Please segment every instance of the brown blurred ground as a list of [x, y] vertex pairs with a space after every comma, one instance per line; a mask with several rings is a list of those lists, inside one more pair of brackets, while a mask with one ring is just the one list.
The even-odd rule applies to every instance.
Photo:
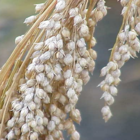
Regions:
[[[109, 12], [108, 16], [107, 16], [98, 24], [95, 35], [97, 39], [98, 43], [95, 48], [98, 53], [98, 57], [95, 71], [91, 78], [90, 82], [85, 86], [80, 98], [77, 108], [81, 110], [83, 120], [80, 125], [81, 126], [77, 125], [77, 128], [81, 135], [81, 140], [140, 140], [140, 79], [140, 60], [138, 59], [132, 60], [128, 62], [122, 69], [122, 75], [121, 77], [122, 81], [118, 88], [119, 88], [119, 92], [116, 98], [115, 103], [111, 108], [113, 113], [113, 117], [108, 123], [104, 123], [100, 111], [104, 103], [100, 98], [103, 92], [96, 86], [101, 82], [102, 78], [99, 78], [100, 73], [100, 69], [107, 64], [110, 55], [110, 51], [108, 51], [113, 45], [120, 26], [121, 24], [122, 18], [120, 14], [121, 12], [121, 6], [117, 0], [107, 0], [107, 5], [113, 8]], [[29, 16], [34, 14], [33, 4], [37, 3], [44, 2], [43, 0], [0, 0], [0, 66], [2, 66], [11, 53], [15, 46], [14, 43], [14, 38], [25, 33], [28, 28], [23, 24], [24, 19]]]

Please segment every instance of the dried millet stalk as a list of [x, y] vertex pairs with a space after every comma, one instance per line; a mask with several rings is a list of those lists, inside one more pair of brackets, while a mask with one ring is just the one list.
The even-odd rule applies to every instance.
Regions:
[[112, 96], [116, 96], [118, 92], [117, 87], [121, 80], [120, 79], [121, 71], [120, 69], [125, 63], [127, 61], [131, 58], [130, 57], [134, 58], [137, 57], [136, 53], [140, 51], [140, 41], [138, 37], [139, 34], [140, 36], [140, 1], [138, 0], [121, 0], [121, 3], [124, 7], [122, 11], [123, 18], [123, 22], [119, 33], [118, 34], [115, 45], [114, 46], [111, 54], [109, 64], [108, 62], [107, 66], [103, 67], [101, 71], [101, 76], [106, 76], [105, 79], [99, 85], [103, 91], [104, 92], [101, 98], [104, 98], [105, 102], [105, 106], [103, 107], [101, 111], [103, 115], [103, 119], [107, 122], [110, 118], [112, 115], [112, 114], [109, 107], [111, 105], [114, 103], [114, 97]]
[[[81, 119], [80, 111], [76, 109], [76, 105], [79, 96], [82, 90], [83, 85], [87, 83], [90, 79], [89, 72], [93, 73], [95, 66], [95, 60], [97, 56], [96, 52], [91, 48], [95, 46], [96, 41], [93, 35], [97, 22], [101, 20], [107, 13], [107, 11], [104, 0], [89, 0], [71, 0], [67, 1], [63, 0], [49, 0], [45, 3], [37, 4], [35, 10], [40, 14], [33, 16], [31, 16], [25, 19], [24, 23], [32, 26], [27, 34], [20, 36], [15, 39], [17, 46], [15, 50], [7, 62], [3, 67], [0, 74], [0, 82], [2, 86], [0, 87], [1, 103], [0, 101], [2, 117], [0, 119], [1, 123], [0, 136], [2, 140], [6, 139], [11, 140], [15, 139], [26, 140], [28, 139], [33, 140], [41, 139], [50, 140], [58, 140], [64, 139], [63, 136], [62, 130], [66, 130], [69, 135], [71, 140], [80, 140], [80, 135], [76, 130], [73, 122], [80, 123]], [[22, 63], [23, 56], [27, 50], [29, 52]], [[11, 78], [4, 77], [9, 74]], [[97, 4], [96, 8], [93, 7]]]

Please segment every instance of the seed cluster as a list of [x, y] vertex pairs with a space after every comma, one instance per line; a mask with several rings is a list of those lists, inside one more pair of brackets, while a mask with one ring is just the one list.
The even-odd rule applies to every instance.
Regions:
[[[81, 120], [81, 116], [80, 112], [76, 107], [80, 94], [84, 85], [88, 83], [90, 79], [90, 73], [93, 73], [95, 66], [95, 61], [97, 57], [96, 51], [92, 49], [96, 44], [96, 40], [93, 36], [97, 22], [101, 20], [107, 13], [107, 8], [105, 5], [105, 0], [92, 1], [86, 0], [49, 0], [45, 3], [37, 4], [35, 6], [35, 12], [40, 14], [30, 16], [23, 21], [27, 26], [32, 25], [37, 28], [34, 33], [32, 29], [29, 34], [18, 36], [15, 40], [15, 44], [21, 46], [25, 44], [25, 48], [32, 52], [30, 56], [29, 62], [26, 66], [24, 73], [20, 77], [18, 87], [13, 88], [8, 100], [11, 102], [10, 108], [7, 103], [5, 112], [4, 111], [3, 102], [10, 90], [8, 90], [10, 85], [11, 75], [8, 82], [6, 80], [1, 84], [6, 88], [2, 91], [0, 106], [3, 107], [0, 111], [1, 114], [4, 112], [3, 116], [0, 116], [0, 139], [3, 140], [60, 140], [64, 140], [63, 135], [63, 130], [66, 130], [70, 140], [80, 140], [80, 136], [75, 127], [74, 122], [80, 124]], [[101, 76], [105, 76], [105, 78], [99, 85], [104, 92], [101, 98], [105, 99], [105, 105], [101, 110], [105, 123], [110, 119], [112, 115], [110, 107], [115, 101], [114, 96], [116, 96], [118, 92], [117, 86], [120, 82], [121, 68], [131, 57], [135, 58], [140, 50], [140, 41], [138, 37], [140, 34], [140, 0], [120, 0], [120, 2], [123, 7], [122, 13], [123, 19], [123, 23], [117, 37], [116, 42], [112, 50], [109, 62], [101, 71]], [[47, 9], [49, 12], [49, 18], [46, 17]], [[25, 39], [31, 34], [30, 40]], [[47, 8], [52, 4], [54, 8]], [[16, 72], [12, 79], [17, 77]], [[38, 36], [35, 38], [32, 36]], [[5, 113], [7, 111], [7, 117]], [[32, 42], [33, 39], [36, 40]]]
[[140, 36], [140, 21], [139, 17], [140, 13], [140, 4], [138, 0], [135, 1], [121, 0], [121, 3], [124, 7], [122, 11], [122, 15], [124, 16], [124, 22], [121, 29], [119, 33], [111, 55], [110, 62], [106, 65], [108, 66], [103, 67], [101, 71], [101, 76], [105, 76], [105, 80], [102, 81], [99, 85], [103, 91], [104, 92], [101, 98], [104, 98], [105, 102], [105, 106], [103, 107], [101, 111], [103, 116], [103, 119], [107, 122], [110, 118], [112, 115], [112, 114], [109, 107], [111, 105], [114, 103], [114, 97], [112, 96], [116, 96], [118, 92], [117, 88], [116, 88], [118, 84], [119, 84], [121, 80], [120, 79], [121, 71], [120, 69], [125, 63], [127, 61], [131, 58], [130, 57], [134, 58], [137, 57], [136, 53], [140, 51], [140, 42], [138, 36], [139, 34]]
[[[12, 112], [12, 116], [7, 122], [7, 126], [5, 131], [3, 135], [3, 140], [6, 139], [11, 140], [15, 139], [26, 140], [28, 139], [33, 140], [39, 140], [43, 139], [48, 140], [64, 140], [62, 130], [66, 130], [71, 140], [80, 140], [80, 134], [76, 130], [74, 122], [79, 123], [81, 122], [81, 116], [80, 111], [75, 107], [84, 84], [87, 84], [90, 79], [89, 72], [93, 73], [95, 66], [95, 60], [97, 56], [96, 52], [90, 47], [94, 47], [96, 43], [95, 39], [90, 32], [90, 30], [94, 31], [97, 22], [101, 20], [107, 13], [107, 11], [104, 0], [100, 0], [97, 4], [97, 6], [91, 13], [89, 19], [85, 19], [88, 12], [86, 8], [88, 4], [86, 0], [79, 1], [75, 2], [76, 1], [57, 0], [57, 3], [53, 12], [49, 19], [41, 22], [39, 26], [38, 25], [39, 30], [45, 31], [43, 39], [38, 43], [34, 44], [34, 51], [30, 58], [30, 62], [25, 71], [24, 77], [19, 80], [19, 86], [17, 92], [13, 97], [11, 103]], [[26, 18], [24, 22], [28, 25], [33, 24], [36, 20], [38, 16], [31, 16]], [[41, 11], [45, 4], [41, 3], [42, 4], [37, 4], [35, 8], [36, 12]], [[24, 40], [24, 35], [23, 35], [16, 38], [15, 43], [18, 44], [23, 38]]]

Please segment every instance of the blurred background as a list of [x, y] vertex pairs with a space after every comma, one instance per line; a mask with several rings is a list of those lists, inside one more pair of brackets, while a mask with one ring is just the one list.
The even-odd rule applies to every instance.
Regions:
[[[100, 111], [104, 104], [104, 101], [100, 99], [102, 92], [97, 86], [103, 79], [99, 77], [100, 73], [100, 69], [106, 65], [108, 61], [110, 53], [111, 52], [107, 50], [111, 48], [115, 42], [115, 38], [119, 30], [122, 21], [121, 12], [122, 8], [117, 0], [106, 0], [106, 5], [111, 8], [108, 14], [97, 26], [95, 34], [98, 43], [95, 48], [98, 53], [98, 58], [96, 62], [96, 68], [94, 73], [91, 77], [90, 82], [85, 86], [80, 98], [77, 108], [81, 110], [82, 120], [81, 124], [76, 126], [81, 135], [81, 140], [140, 140], [140, 79], [140, 59], [130, 60], [122, 69], [122, 77], [121, 75], [122, 82], [118, 87], [119, 91], [118, 95], [115, 99], [115, 103], [111, 107], [112, 112], [113, 116], [108, 123], [104, 123], [104, 121], [102, 118], [101, 111]], [[14, 41], [15, 37], [23, 34], [29, 29], [23, 23], [24, 19], [29, 16], [34, 14], [34, 8], [33, 4], [40, 3], [44, 2], [44, 0], [0, 0], [0, 67], [3, 65], [11, 53], [15, 46]]]

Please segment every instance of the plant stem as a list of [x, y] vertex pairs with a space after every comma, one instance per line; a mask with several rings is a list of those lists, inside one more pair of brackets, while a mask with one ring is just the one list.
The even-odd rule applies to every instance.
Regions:
[[89, 5], [89, 6], [86, 17], [87, 21], [89, 18], [91, 13], [97, 2], [98, 1], [100, 0], [90, 0]]
[[[130, 0], [127, 7], [127, 11], [125, 12], [122, 24], [118, 34], [119, 36], [120, 33], [123, 29], [125, 25], [126, 21], [127, 20], [130, 7], [133, 0]], [[118, 46], [117, 45], [119, 41], [119, 37], [117, 36], [116, 41], [112, 49], [111, 54], [109, 61], [113, 61], [113, 57], [116, 50]]]
[[16, 57], [17, 59], [21, 51], [22, 50], [29, 39], [34, 32], [37, 27], [38, 29], [38, 27], [41, 21], [42, 22], [46, 17], [47, 14], [51, 12], [56, 4], [56, 0], [54, 0], [51, 4], [38, 19], [27, 33], [24, 37], [22, 41], [18, 44], [13, 52], [5, 64], [2, 68], [0, 74], [0, 84], [1, 84], [4, 78], [11, 69], [13, 65], [15, 63]]

